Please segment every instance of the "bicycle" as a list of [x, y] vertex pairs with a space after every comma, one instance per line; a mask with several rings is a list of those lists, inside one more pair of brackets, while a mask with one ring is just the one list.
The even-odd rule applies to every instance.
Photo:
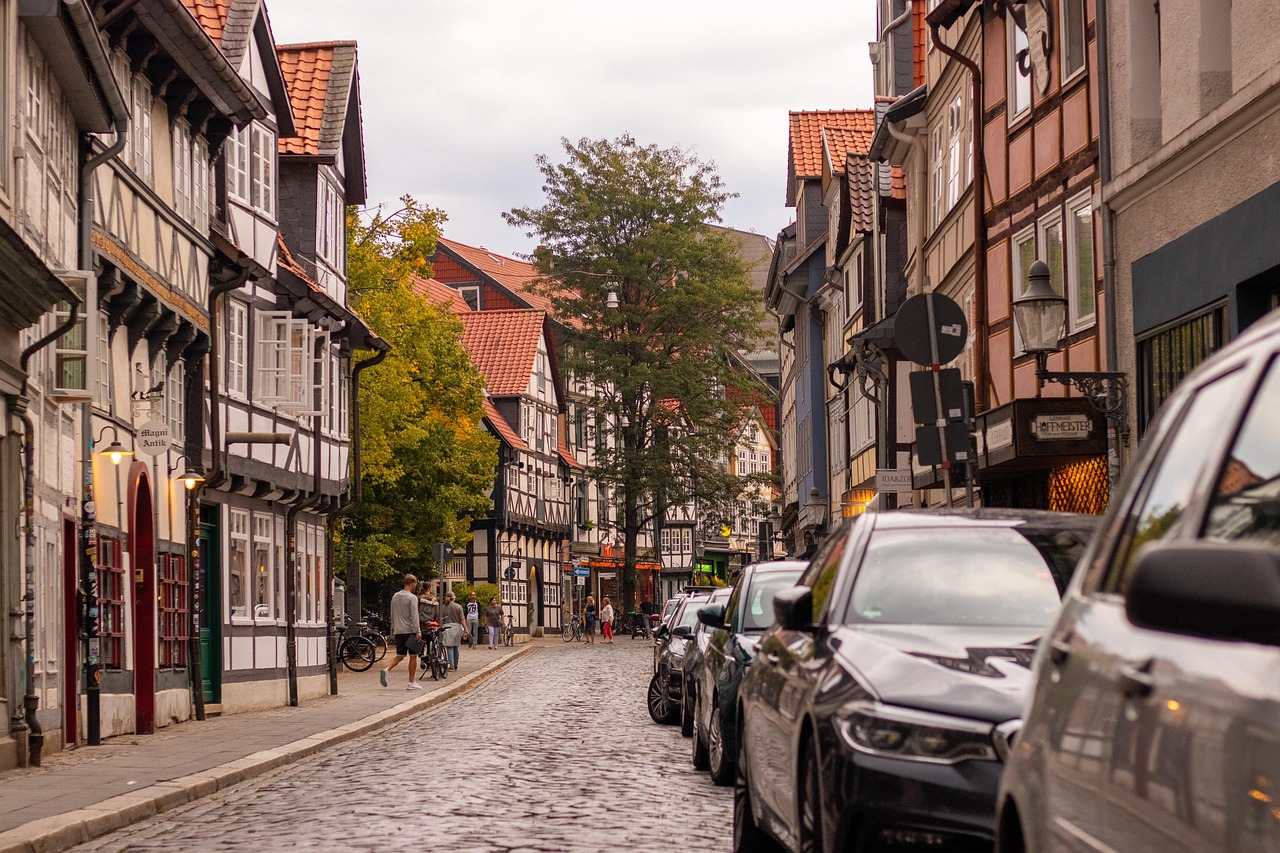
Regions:
[[513, 616], [509, 613], [506, 617], [506, 622], [503, 630], [502, 641], [504, 646], [511, 647], [514, 642], [514, 637]]
[[[387, 637], [366, 619], [355, 623], [355, 627], [358, 631], [358, 636], [365, 638], [373, 645], [375, 653], [374, 662], [380, 661], [385, 657], [388, 647]], [[346, 621], [350, 624], [353, 617], [347, 616]]]
[[440, 681], [446, 679], [449, 665], [446, 651], [442, 641], [442, 630], [437, 622], [428, 623], [427, 629], [423, 634], [424, 647], [420, 659], [421, 672], [418, 678], [419, 682], [430, 672], [433, 680]]
[[562, 640], [567, 643], [582, 640], [582, 624], [581, 617], [576, 613], [572, 615], [570, 625], [562, 630]]
[[338, 661], [348, 669], [355, 672], [362, 672], [368, 670], [376, 660], [376, 650], [374, 645], [368, 638], [358, 635], [342, 636], [340, 632], [334, 632], [340, 637], [335, 648], [335, 654]]

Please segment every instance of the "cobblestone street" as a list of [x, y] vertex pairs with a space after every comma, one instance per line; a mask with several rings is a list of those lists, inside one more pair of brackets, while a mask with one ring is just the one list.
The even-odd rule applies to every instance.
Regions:
[[674, 727], [655, 726], [648, 718], [643, 697], [652, 664], [650, 643], [620, 638], [615, 646], [550, 643], [466, 695], [368, 736], [341, 745], [255, 781], [74, 849], [85, 851], [275, 850], [280, 849], [420, 850], [445, 846], [473, 853], [533, 853], [537, 851], [597, 852], [606, 849], [678, 848], [684, 853], [729, 849], [732, 796], [690, 767], [688, 743]]

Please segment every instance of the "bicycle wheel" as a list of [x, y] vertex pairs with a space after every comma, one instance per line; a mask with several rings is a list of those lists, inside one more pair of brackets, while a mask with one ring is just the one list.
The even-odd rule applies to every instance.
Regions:
[[509, 625], [505, 630], [503, 640], [504, 645], [508, 647], [513, 646], [514, 636], [514, 631]]
[[575, 639], [576, 631], [576, 624], [572, 623], [563, 627], [561, 635], [563, 642], [567, 643], [571, 642]]
[[375, 652], [374, 662], [381, 661], [387, 652], [388, 646], [385, 636], [372, 632], [361, 635], [373, 645]]
[[364, 637], [346, 637], [340, 647], [339, 656], [345, 666], [352, 671], [361, 672], [368, 670], [374, 664], [375, 651], [372, 643]]

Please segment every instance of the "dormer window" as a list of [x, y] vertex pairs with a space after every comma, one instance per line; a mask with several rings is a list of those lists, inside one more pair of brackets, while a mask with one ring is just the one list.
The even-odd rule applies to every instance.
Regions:
[[319, 179], [317, 198], [317, 252], [320, 257], [337, 270], [342, 268], [346, 235], [345, 230], [345, 200], [337, 186], [322, 173]]
[[270, 129], [257, 124], [251, 124], [232, 132], [226, 143], [226, 153], [229, 196], [268, 218], [275, 218], [276, 135]]

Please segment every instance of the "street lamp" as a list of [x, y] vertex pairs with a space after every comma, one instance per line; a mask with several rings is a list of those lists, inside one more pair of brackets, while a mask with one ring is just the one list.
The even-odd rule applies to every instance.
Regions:
[[132, 455], [133, 451], [125, 447], [119, 443], [117, 429], [113, 424], [108, 424], [103, 427], [94, 443], [95, 445], [101, 442], [107, 430], [111, 430], [113, 436], [113, 440], [111, 444], [99, 452], [104, 455], [108, 456], [113, 464], [118, 466], [125, 455]]
[[[187, 463], [181, 473], [176, 478], [184, 483], [186, 490], [191, 491], [195, 489], [197, 485], [205, 480], [203, 474], [194, 467], [188, 457], [184, 454], [179, 456], [175, 463], [181, 460], [186, 460]], [[171, 476], [176, 468], [176, 467], [172, 467], [168, 469]]]
[[1067, 299], [1054, 291], [1050, 285], [1050, 269], [1043, 260], [1037, 260], [1031, 266], [1028, 276], [1028, 288], [1012, 303], [1013, 313], [1025, 350], [1036, 357], [1037, 390], [1051, 382], [1075, 388], [1100, 412], [1116, 423], [1123, 417], [1127, 399], [1127, 377], [1120, 372], [1086, 371], [1048, 371], [1047, 366], [1048, 355], [1061, 351], [1061, 341], [1064, 336], [1067, 312]]
[[615, 282], [609, 282], [608, 285], [611, 289], [607, 293], [605, 304], [606, 308], [611, 309], [618, 309], [620, 306], [620, 299], [616, 290], [611, 288], [617, 287]]

